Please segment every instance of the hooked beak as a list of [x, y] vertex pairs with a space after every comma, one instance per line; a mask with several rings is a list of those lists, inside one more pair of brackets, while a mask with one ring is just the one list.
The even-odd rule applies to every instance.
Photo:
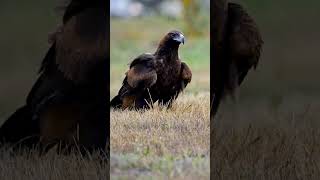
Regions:
[[173, 38], [173, 40], [174, 40], [180, 43], [184, 44], [185, 42], [185, 37], [181, 34], [179, 34], [179, 35]]

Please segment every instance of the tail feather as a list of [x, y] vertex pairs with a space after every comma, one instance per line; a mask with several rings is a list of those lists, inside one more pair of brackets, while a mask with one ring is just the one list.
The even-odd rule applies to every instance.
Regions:
[[32, 115], [30, 109], [26, 106], [24, 106], [20, 108], [8, 118], [0, 128], [0, 142], [3, 143], [8, 143], [17, 145], [21, 145], [29, 147], [35, 146], [34, 145], [39, 142], [39, 128], [38, 123], [34, 120], [32, 119]]

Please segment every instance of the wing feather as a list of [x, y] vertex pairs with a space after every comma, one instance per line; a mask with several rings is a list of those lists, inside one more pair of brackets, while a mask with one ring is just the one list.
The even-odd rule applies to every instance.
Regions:
[[230, 48], [232, 52], [232, 56], [241, 57], [236, 59], [240, 61], [245, 61], [251, 66], [256, 67], [258, 63], [262, 49], [263, 41], [259, 30], [253, 18], [249, 16], [249, 15], [241, 5], [233, 3], [229, 3], [229, 16], [228, 21], [230, 28]]
[[130, 65], [130, 69], [126, 72], [127, 80], [128, 84], [133, 88], [144, 89], [148, 88], [155, 84], [157, 80], [157, 74], [155, 68], [155, 59], [153, 55], [149, 54], [143, 54], [134, 59]]
[[107, 27], [106, 20], [107, 16], [105, 10], [101, 7], [97, 8], [89, 8], [84, 10], [76, 15], [71, 17], [63, 26], [60, 32], [55, 35], [56, 57], [56, 62], [58, 69], [64, 73], [65, 77], [76, 82], [82, 82], [87, 80], [90, 78], [90, 74], [99, 63], [107, 58], [108, 51], [107, 34]]
[[190, 83], [192, 78], [192, 74], [191, 70], [187, 65], [186, 63], [182, 62], [181, 63], [181, 76], [183, 80], [187, 83]]
[[240, 85], [243, 81], [248, 72], [252, 68], [256, 68], [259, 62], [260, 56], [262, 49], [263, 41], [259, 30], [257, 25], [254, 20], [245, 10], [241, 5], [234, 3], [229, 3], [228, 17], [229, 37], [229, 45], [231, 62], [229, 72], [229, 85], [232, 90], [235, 86]]
[[157, 80], [157, 76], [156, 71], [150, 68], [148, 68], [142, 65], [137, 65], [133, 67], [127, 72], [127, 80], [129, 85], [133, 88], [141, 88], [143, 89], [148, 88], [155, 84]]

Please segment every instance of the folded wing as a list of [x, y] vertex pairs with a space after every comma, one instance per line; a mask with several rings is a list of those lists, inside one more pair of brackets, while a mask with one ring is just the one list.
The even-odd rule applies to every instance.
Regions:
[[93, 7], [84, 9], [75, 16], [68, 15], [64, 24], [60, 29], [55, 35], [54, 39], [55, 43], [56, 55], [56, 63], [60, 71], [64, 73], [65, 77], [77, 83], [85, 82], [87, 80], [91, 78], [90, 75], [95, 67], [100, 63], [106, 59], [108, 52], [108, 43], [106, 43], [107, 37], [107, 26], [105, 22], [106, 12], [102, 7]]
[[149, 88], [155, 84], [157, 80], [156, 65], [156, 60], [152, 54], [142, 54], [133, 60], [130, 65], [130, 69], [126, 72], [126, 76], [123, 82], [123, 84], [119, 91], [117, 96], [111, 101], [111, 107], [120, 107], [124, 109], [128, 107], [140, 107], [148, 105], [145, 98], [146, 92], [147, 94]]
[[190, 83], [192, 78], [192, 74], [191, 70], [187, 65], [186, 63], [182, 62], [181, 65], [181, 77], [184, 83], [185, 87], [186, 87], [188, 83]]
[[257, 67], [262, 49], [263, 41], [259, 30], [253, 18], [249, 16], [249, 15], [241, 5], [233, 3], [229, 3], [228, 6], [228, 52], [230, 60], [229, 68], [228, 72], [227, 90], [233, 92], [237, 86], [241, 84], [246, 76], [249, 70]]

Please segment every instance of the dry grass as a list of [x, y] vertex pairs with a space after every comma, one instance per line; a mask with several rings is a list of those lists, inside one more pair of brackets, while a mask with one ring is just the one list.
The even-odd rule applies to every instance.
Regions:
[[318, 140], [320, 133], [319, 129], [300, 129], [289, 131], [287, 129], [279, 128], [256, 128], [250, 127], [245, 129], [225, 131], [223, 135], [215, 136], [211, 149], [212, 153], [212, 167], [211, 171], [213, 179], [306, 179], [318, 179], [320, 175], [320, 155], [320, 144]]
[[[228, 112], [223, 109], [215, 122], [215, 126], [212, 128], [213, 132], [211, 139], [211, 178], [216, 179], [299, 179], [303, 180], [312, 179], [319, 179], [320, 173], [320, 143], [318, 139], [320, 135], [319, 122], [319, 104], [314, 96], [314, 103], [308, 100], [302, 101], [292, 98], [294, 108], [287, 102], [277, 108], [265, 106], [262, 104], [250, 108], [240, 107], [240, 112], [235, 113], [227, 106]], [[308, 105], [302, 105], [307, 102]]]
[[100, 179], [109, 179], [109, 167], [106, 163], [100, 162], [100, 158], [96, 155], [94, 155], [90, 158], [84, 158], [81, 156], [73, 154], [66, 156], [62, 155], [58, 155], [54, 153], [50, 153], [43, 156], [39, 156], [38, 152], [33, 150], [31, 151], [25, 151], [13, 156], [9, 149], [5, 148], [0, 148], [0, 179], [7, 180], [42, 180], [46, 179], [51, 180], [77, 180], [81, 179], [85, 180]]
[[135, 176], [140, 178], [145, 177], [149, 177], [168, 178], [172, 179], [197, 178], [208, 179], [209, 175], [209, 145], [210, 141], [209, 136], [210, 127], [209, 122], [209, 93], [201, 93], [197, 95], [185, 94], [179, 97], [171, 110], [160, 106], [156, 106], [152, 109], [147, 111], [111, 111], [111, 176], [116, 178]]

